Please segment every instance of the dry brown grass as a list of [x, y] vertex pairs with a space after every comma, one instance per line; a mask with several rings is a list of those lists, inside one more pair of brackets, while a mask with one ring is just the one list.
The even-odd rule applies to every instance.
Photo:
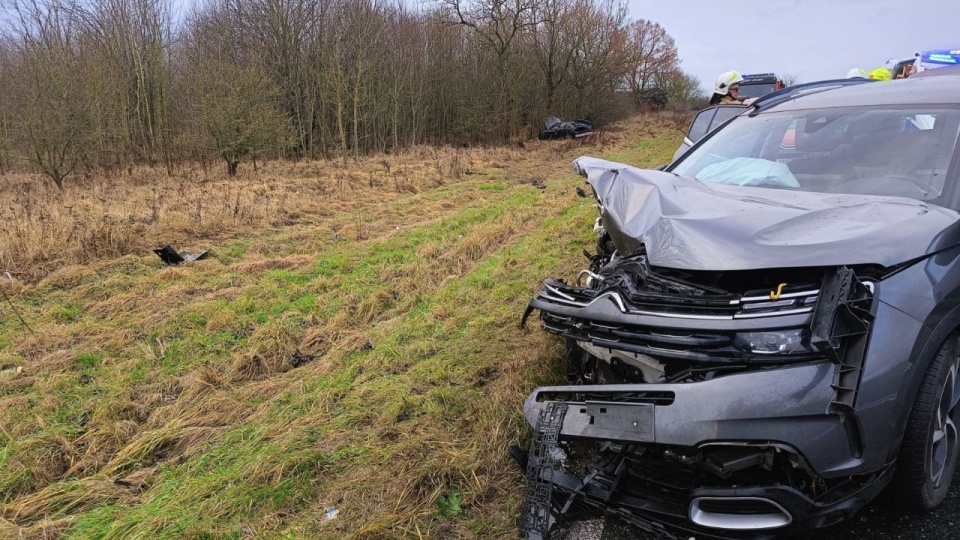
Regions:
[[[478, 174], [495, 176], [509, 165], [511, 182], [525, 183], [551, 176], [544, 164], [552, 162], [564, 171], [569, 159], [585, 151], [600, 153], [623, 144], [626, 138], [655, 135], [684, 114], [670, 113], [663, 117], [643, 117], [623, 126], [614, 125], [597, 132], [593, 137], [563, 141], [536, 141], [504, 148], [446, 148], [418, 147], [389, 155], [331, 162], [269, 162], [254, 171], [247, 167], [234, 179], [205, 169], [184, 167], [171, 177], [163, 169], [143, 167], [109, 177], [76, 178], [60, 192], [38, 175], [0, 175], [0, 219], [5, 225], [0, 231], [0, 277], [7, 271], [19, 281], [33, 282], [63, 268], [131, 254], [147, 254], [150, 248], [169, 243], [180, 249], [197, 249], [227, 238], [256, 235], [265, 230], [296, 224], [314, 224], [336, 215], [338, 220], [330, 225], [333, 236], [361, 240], [384, 234], [369, 223], [370, 210], [388, 208], [392, 202]], [[89, 276], [91, 270], [75, 266], [47, 279], [50, 287], [67, 288]]]
[[76, 481], [54, 484], [35, 493], [19, 498], [16, 505], [4, 509], [4, 518], [23, 524], [32, 524], [42, 518], [56, 518], [67, 514], [78, 513], [84, 509], [100, 504], [132, 502], [134, 496], [129, 488], [100, 475]]
[[254, 331], [249, 340], [249, 345], [244, 352], [240, 353], [233, 363], [232, 371], [236, 380], [248, 380], [285, 371], [296, 367], [295, 361], [300, 355], [295, 354], [303, 329], [300, 322], [294, 318], [282, 316], [271, 320], [261, 325]]
[[[77, 178], [60, 192], [36, 175], [7, 175], [0, 178], [0, 219], [5, 225], [0, 234], [0, 275], [7, 271], [21, 281], [35, 281], [64, 266], [139, 253], [168, 242], [179, 249], [199, 247], [216, 240], [265, 229], [312, 221], [333, 215], [342, 216], [348, 208], [359, 209], [356, 200], [374, 197], [382, 203], [461, 179], [464, 170], [479, 171], [488, 169], [495, 160], [522, 158], [522, 152], [492, 148], [416, 148], [399, 153], [335, 162], [276, 162], [264, 164], [256, 172], [245, 168], [234, 178], [196, 168], [185, 168], [170, 177], [160, 168], [141, 168], [113, 177]], [[360, 239], [374, 233], [363, 226], [363, 212], [356, 212], [357, 222], [340, 225], [345, 236]], [[60, 278], [62, 286], [69, 286], [69, 275]]]
[[66, 517], [57, 519], [42, 519], [34, 524], [24, 527], [19, 527], [5, 520], [0, 519], [0, 537], [5, 538], [21, 540], [56, 540], [62, 537], [63, 532], [75, 521], [75, 517]]

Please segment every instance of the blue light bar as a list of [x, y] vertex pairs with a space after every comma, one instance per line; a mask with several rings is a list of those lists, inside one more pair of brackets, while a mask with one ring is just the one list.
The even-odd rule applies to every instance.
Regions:
[[936, 50], [924, 52], [921, 57], [921, 62], [928, 63], [948, 65], [953, 65], [960, 64], [960, 50]]

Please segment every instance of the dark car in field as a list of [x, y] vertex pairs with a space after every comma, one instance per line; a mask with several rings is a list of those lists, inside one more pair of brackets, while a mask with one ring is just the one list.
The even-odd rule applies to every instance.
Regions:
[[542, 140], [565, 139], [586, 137], [592, 134], [594, 127], [592, 122], [588, 120], [579, 119], [572, 121], [562, 121], [556, 117], [549, 117], [544, 121], [545, 129], [539, 133], [538, 138]]
[[568, 385], [536, 388], [523, 407], [534, 434], [527, 460], [527, 487], [521, 523], [530, 538], [544, 538], [555, 521], [584, 512], [614, 515], [663, 538], [760, 538], [825, 526], [847, 519], [892, 484], [899, 505], [927, 510], [943, 502], [955, 471], [960, 440], [960, 165], [960, 77], [946, 76], [818, 89], [752, 109], [712, 132], [661, 172], [583, 156], [574, 165], [594, 189], [600, 211], [596, 249], [575, 280], [546, 279], [523, 319], [538, 311], [544, 330], [565, 339]]

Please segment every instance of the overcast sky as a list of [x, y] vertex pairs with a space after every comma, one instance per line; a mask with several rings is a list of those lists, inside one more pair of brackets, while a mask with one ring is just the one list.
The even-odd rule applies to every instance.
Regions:
[[756, 1], [658, 0], [628, 0], [630, 17], [647, 19], [660, 23], [675, 40], [684, 70], [699, 78], [704, 88], [712, 88], [715, 78], [723, 71], [734, 68], [742, 73], [772, 72], [797, 76], [801, 82], [844, 77], [849, 68], [858, 67], [867, 70], [882, 66], [890, 58], [908, 59], [917, 52], [935, 49], [960, 49], [960, 0], [760, 0]]

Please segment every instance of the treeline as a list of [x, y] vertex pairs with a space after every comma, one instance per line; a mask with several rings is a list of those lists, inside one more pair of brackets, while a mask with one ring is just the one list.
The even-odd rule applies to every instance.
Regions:
[[11, 0], [5, 3], [0, 65], [0, 171], [21, 170], [27, 163], [62, 187], [64, 179], [78, 170], [115, 172], [136, 164], [162, 164], [172, 171], [181, 161], [223, 159], [232, 175], [240, 162], [257, 157], [321, 157], [346, 156], [424, 143], [490, 142], [533, 134], [545, 116], [584, 117], [601, 122], [624, 115], [638, 105], [659, 108], [697, 98], [698, 82], [681, 72], [673, 39], [656, 22], [627, 20], [625, 4], [609, 0], [442, 0], [417, 8], [374, 0], [211, 0], [176, 13], [174, 0]]

